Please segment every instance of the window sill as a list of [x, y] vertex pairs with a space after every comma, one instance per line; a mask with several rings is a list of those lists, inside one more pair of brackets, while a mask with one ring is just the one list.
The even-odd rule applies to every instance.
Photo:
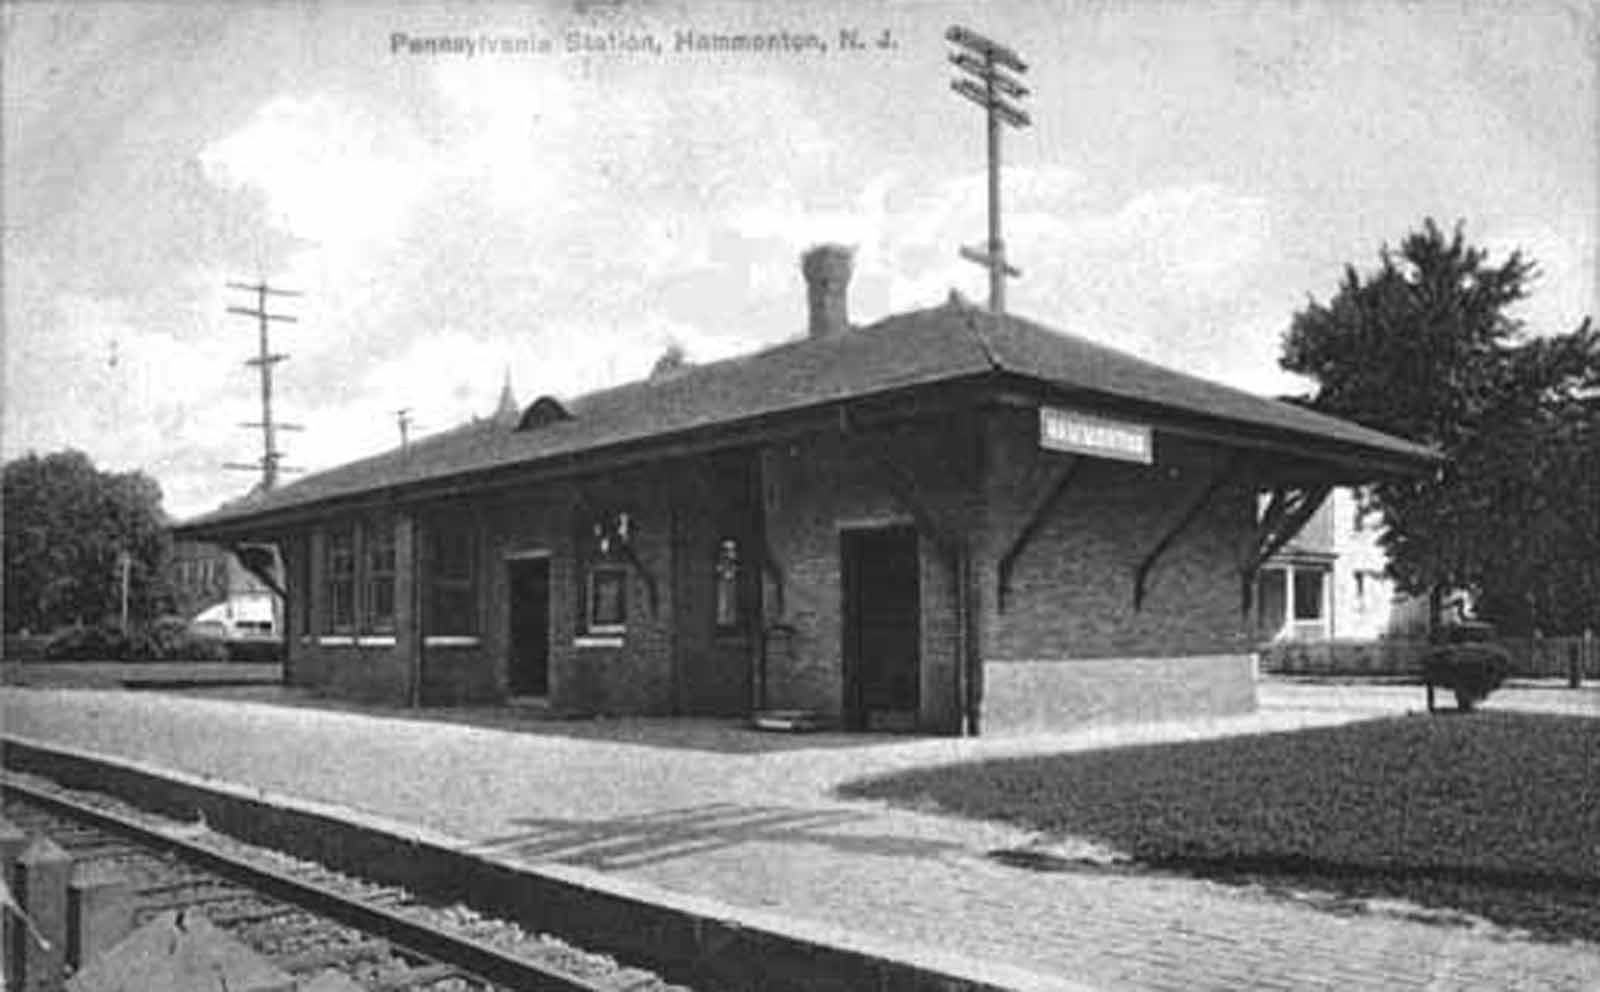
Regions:
[[469, 635], [431, 635], [424, 638], [424, 647], [477, 647], [480, 643], [480, 637]]
[[312, 644], [323, 647], [394, 647], [397, 643], [395, 635], [322, 635], [314, 638], [304, 637], [301, 643]]
[[625, 640], [621, 634], [616, 635], [591, 635], [575, 637], [573, 644], [578, 648], [622, 648]]

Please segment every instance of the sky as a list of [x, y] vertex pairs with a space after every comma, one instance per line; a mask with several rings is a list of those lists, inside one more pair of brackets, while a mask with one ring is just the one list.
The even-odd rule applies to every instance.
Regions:
[[[850, 313], [856, 324], [945, 300], [952, 288], [983, 302], [988, 274], [956, 254], [987, 236], [983, 114], [950, 90], [945, 29], [959, 23], [1012, 47], [1026, 62], [1028, 128], [1004, 133], [1004, 237], [1022, 277], [1008, 285], [1008, 310], [1160, 363], [1260, 393], [1301, 393], [1309, 386], [1277, 368], [1282, 336], [1296, 310], [1334, 293], [1347, 263], [1364, 270], [1430, 216], [1501, 257], [1521, 247], [1542, 273], [1518, 315], [1533, 334], [1568, 331], [1597, 308], [1600, 229], [1600, 5], [1590, 0], [1300, 0], [1058, 0], [997, 4], [654, 3], [48, 3], [23, 0], [3, 8], [3, 457], [76, 447], [108, 470], [145, 470], [162, 484], [167, 512], [184, 519], [244, 493], [256, 476], [222, 466], [260, 458], [258, 390], [255, 322], [226, 311], [255, 301], [225, 284], [260, 280], [304, 294], [271, 301], [298, 322], [273, 325], [276, 417], [305, 427], [282, 438], [286, 464], [314, 471], [398, 445], [401, 408], [416, 437], [491, 413], [507, 375], [521, 403], [640, 378], [671, 343], [699, 362], [752, 351], [805, 332], [799, 253], [822, 240], [855, 247]], [[822, 45], [730, 54], [678, 47], [686, 33], [814, 36]], [[486, 41], [549, 41], [549, 50], [489, 51]]]

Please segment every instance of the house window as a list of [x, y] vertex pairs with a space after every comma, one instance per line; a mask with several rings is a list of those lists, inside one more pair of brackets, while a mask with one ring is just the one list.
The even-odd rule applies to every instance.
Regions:
[[365, 552], [367, 566], [366, 579], [366, 605], [365, 630], [378, 633], [393, 633], [395, 629], [395, 580], [396, 570], [395, 531], [392, 521], [382, 520], [368, 530]]
[[1298, 569], [1294, 571], [1293, 592], [1294, 620], [1299, 621], [1313, 621], [1322, 619], [1323, 592], [1324, 572], [1307, 569]]
[[739, 600], [741, 566], [737, 541], [731, 538], [720, 541], [715, 566], [715, 615], [716, 625], [719, 630], [735, 630], [743, 626]]
[[475, 635], [477, 631], [477, 599], [475, 589], [475, 533], [469, 526], [439, 526], [431, 531], [430, 571], [427, 633], [437, 635]]
[[350, 633], [354, 631], [356, 620], [355, 600], [356, 578], [355, 529], [348, 526], [328, 532], [325, 555], [325, 581], [327, 612], [326, 625], [329, 633]]
[[587, 586], [586, 626], [588, 633], [620, 633], [625, 629], [627, 617], [627, 571], [624, 565], [610, 563], [598, 563], [590, 567]]

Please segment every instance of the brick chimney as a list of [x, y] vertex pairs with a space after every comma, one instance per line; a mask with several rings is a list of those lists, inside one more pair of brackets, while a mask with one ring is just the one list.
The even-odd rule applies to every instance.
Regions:
[[813, 338], [825, 338], [835, 336], [848, 330], [848, 284], [852, 270], [853, 249], [839, 244], [823, 244], [812, 247], [802, 255], [801, 266], [807, 285], [809, 316], [808, 335]]

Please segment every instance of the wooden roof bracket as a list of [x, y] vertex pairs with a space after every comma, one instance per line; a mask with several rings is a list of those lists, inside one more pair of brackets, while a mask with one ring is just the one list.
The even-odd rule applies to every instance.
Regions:
[[1069, 456], [1069, 461], [1058, 466], [1052, 481], [1041, 493], [1037, 494], [1022, 523], [999, 560], [997, 571], [997, 608], [999, 612], [1005, 612], [1011, 577], [1016, 561], [1042, 526], [1044, 521], [1065, 495], [1077, 477], [1084, 460], [1081, 456]]
[[953, 563], [958, 559], [961, 552], [961, 543], [958, 537], [942, 526], [936, 516], [918, 496], [913, 476], [895, 461], [892, 456], [882, 452], [874, 452], [873, 457], [886, 481], [893, 497], [910, 512], [918, 530], [932, 541], [944, 556]]
[[[617, 546], [626, 561], [645, 583], [647, 596], [652, 617], [659, 615], [659, 587], [657, 578], [638, 556], [632, 547], [630, 541], [618, 541]], [[597, 519], [600, 513], [596, 509], [596, 501], [592, 500], [586, 487], [581, 483], [575, 483], [574, 489], [581, 510], [588, 519]]]
[[1333, 487], [1327, 483], [1292, 492], [1281, 487], [1276, 489], [1258, 525], [1249, 556], [1240, 568], [1241, 590], [1241, 614], [1248, 615], [1253, 605], [1253, 593], [1255, 578], [1262, 565], [1280, 551], [1301, 529], [1325, 502]]
[[1223, 463], [1201, 491], [1191, 500], [1173, 526], [1154, 544], [1135, 569], [1134, 580], [1134, 607], [1136, 611], [1142, 609], [1147, 589], [1148, 578], [1154, 565], [1167, 550], [1189, 527], [1209, 504], [1217, 492], [1240, 476], [1242, 460], [1236, 452], [1230, 451], [1226, 456]]
[[256, 542], [240, 542], [227, 545], [227, 548], [250, 574], [262, 582], [272, 592], [282, 598], [287, 598], [287, 592], [275, 573], [276, 558], [275, 545]]

